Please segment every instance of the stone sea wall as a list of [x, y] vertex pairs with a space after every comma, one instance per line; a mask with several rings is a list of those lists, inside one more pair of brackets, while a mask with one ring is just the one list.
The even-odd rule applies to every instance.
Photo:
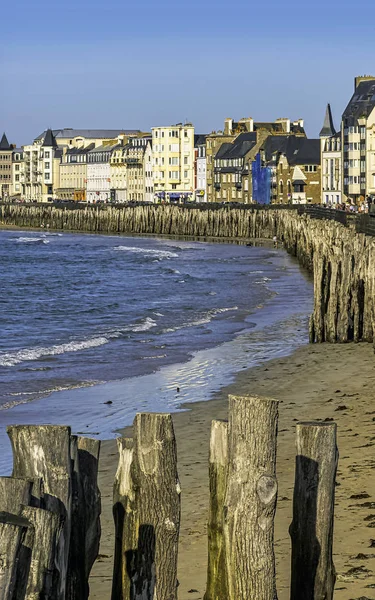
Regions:
[[301, 264], [314, 273], [314, 310], [310, 322], [310, 342], [325, 342], [374, 341], [375, 320], [375, 238], [356, 233], [352, 227], [346, 227], [334, 221], [313, 219], [306, 215], [298, 215], [295, 210], [226, 208], [204, 209], [172, 206], [100, 207], [86, 207], [74, 210], [49, 206], [2, 205], [0, 209], [0, 224], [38, 228], [42, 226], [52, 229], [89, 232], [170, 235], [227, 238], [271, 238], [275, 235], [282, 240], [287, 251], [298, 258]]

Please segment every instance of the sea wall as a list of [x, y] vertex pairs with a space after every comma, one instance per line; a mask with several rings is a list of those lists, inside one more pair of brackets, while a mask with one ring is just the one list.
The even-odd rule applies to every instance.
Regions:
[[310, 320], [310, 342], [325, 342], [374, 341], [375, 289], [375, 238], [356, 233], [353, 226], [348, 227], [331, 220], [314, 219], [307, 215], [299, 215], [296, 210], [227, 208], [205, 209], [171, 206], [101, 207], [88, 207], [73, 209], [43, 206], [2, 205], [0, 209], [0, 224], [34, 228], [47, 227], [51, 229], [88, 232], [148, 234], [227, 238], [271, 238], [275, 235], [282, 240], [287, 251], [298, 258], [299, 262], [314, 274], [314, 311]]

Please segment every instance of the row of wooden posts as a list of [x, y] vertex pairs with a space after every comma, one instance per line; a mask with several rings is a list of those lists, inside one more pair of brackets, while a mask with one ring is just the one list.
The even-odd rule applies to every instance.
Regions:
[[[100, 533], [100, 494], [97, 482], [100, 441], [70, 435], [70, 428], [62, 426], [10, 426], [8, 431], [13, 451], [13, 475], [0, 478], [0, 600], [86, 600], [89, 596], [88, 576], [99, 551]], [[208, 523], [208, 573], [205, 600], [273, 600], [277, 599], [274, 548], [274, 520], [277, 498], [276, 459], [278, 402], [269, 398], [229, 396], [229, 421], [212, 421], [209, 457], [210, 497]], [[119, 461], [114, 484], [113, 512], [115, 525], [112, 600], [176, 600], [178, 595], [177, 563], [180, 520], [180, 486], [178, 477], [176, 443], [171, 414], [140, 413], [135, 416], [133, 438], [118, 439]], [[297, 451], [292, 523], [290, 529], [292, 543], [291, 600], [332, 600], [335, 580], [332, 557], [334, 497], [337, 463], [336, 424], [319, 422], [297, 424]]]

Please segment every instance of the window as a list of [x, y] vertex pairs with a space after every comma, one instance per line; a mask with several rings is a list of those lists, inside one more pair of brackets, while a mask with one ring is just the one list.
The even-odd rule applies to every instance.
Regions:
[[188, 163], [188, 158], [186, 155], [184, 158], [184, 165], [187, 165]]
[[157, 138], [158, 136], [158, 131], [154, 131], [154, 137]]
[[50, 157], [50, 153], [51, 152], [47, 151], [44, 153], [44, 157], [49, 159]]
[[169, 151], [172, 152], [178, 152], [179, 150], [178, 144], [172, 144], [170, 145], [169, 146]]
[[179, 179], [179, 171], [169, 171], [169, 178], [172, 179]]
[[184, 178], [188, 178], [188, 171], [184, 171]]
[[17, 173], [17, 175], [15, 175], [15, 181], [17, 181], [17, 183], [20, 179], [20, 177]]
[[45, 179], [50, 179], [50, 174], [51, 173], [47, 172], [45, 174]]
[[45, 169], [50, 169], [50, 164], [51, 163], [47, 162], [45, 164]]
[[19, 171], [20, 169], [20, 165], [16, 164], [15, 167], [15, 171]]
[[187, 138], [188, 138], [188, 132], [186, 129], [184, 132], [184, 137]]
[[178, 164], [178, 157], [169, 157], [169, 165], [177, 166]]

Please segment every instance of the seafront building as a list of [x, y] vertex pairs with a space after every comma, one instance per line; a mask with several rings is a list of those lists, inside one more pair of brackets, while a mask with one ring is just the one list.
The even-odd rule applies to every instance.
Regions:
[[195, 197], [196, 201], [203, 202], [207, 202], [207, 177], [206, 144], [206, 135], [195, 135], [194, 149], [195, 169]]
[[95, 147], [93, 142], [87, 146], [79, 148], [64, 148], [61, 160], [60, 169], [60, 186], [57, 191], [57, 197], [62, 200], [81, 201], [86, 201], [87, 173], [87, 158], [89, 151]]
[[277, 186], [276, 203], [285, 204], [321, 204], [321, 176], [320, 153], [320, 139], [312, 139], [289, 137], [284, 148], [279, 154], [276, 170]]
[[31, 145], [24, 146], [23, 158], [24, 160], [24, 197], [26, 201], [47, 202], [55, 199], [57, 190], [60, 186], [60, 163], [62, 155], [62, 149], [58, 147], [55, 137], [51, 129], [49, 129]]
[[110, 201], [111, 197], [111, 164], [110, 162], [111, 154], [115, 148], [121, 147], [117, 140], [105, 143], [90, 150], [87, 155], [87, 182], [86, 186], [87, 194], [87, 203], [93, 203], [102, 202], [106, 203]]
[[13, 147], [9, 143], [5, 133], [4, 133], [0, 141], [0, 197], [3, 201], [7, 201], [11, 195], [12, 187], [12, 155]]
[[189, 123], [184, 125], [180, 123], [176, 125], [152, 128], [153, 173], [154, 191], [154, 196], [156, 200], [163, 201], [178, 201], [182, 200], [193, 199], [194, 195], [194, 175], [195, 171], [194, 158], [194, 129], [193, 125]]
[[331, 108], [328, 103], [323, 126], [320, 132], [321, 154], [321, 167], [322, 171], [321, 180], [321, 195], [322, 203], [328, 205], [334, 205], [341, 204], [343, 199], [342, 190], [342, 155], [341, 132], [336, 132], [333, 121]]

